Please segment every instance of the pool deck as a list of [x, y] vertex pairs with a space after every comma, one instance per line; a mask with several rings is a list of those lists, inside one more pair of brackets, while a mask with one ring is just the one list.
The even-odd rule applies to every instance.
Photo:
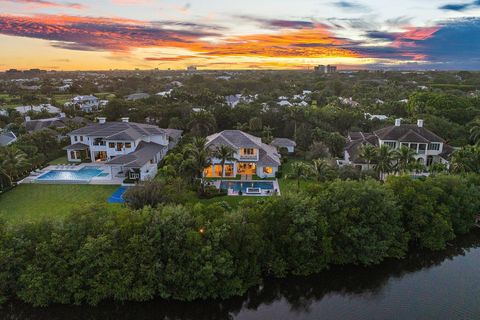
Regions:
[[[19, 182], [19, 184], [24, 183], [32, 183], [55, 184], [80, 184], [103, 185], [122, 185], [124, 178], [112, 177], [107, 166], [97, 163], [81, 163], [83, 164], [57, 165], [51, 165], [46, 167], [41, 170], [31, 172], [29, 176]], [[109, 174], [105, 176], [98, 176], [94, 177], [89, 180], [72, 180], [68, 181], [64, 180], [37, 180], [37, 178], [46, 173], [50, 171], [55, 170], [77, 171], [89, 167], [93, 167], [97, 168], [105, 173]]]
[[[277, 191], [276, 195], [281, 195], [281, 190], [280, 192], [279, 184], [277, 179], [273, 180], [217, 180], [209, 182], [212, 185], [219, 189], [222, 181], [233, 182], [243, 182], [241, 183], [249, 182], [253, 183], [258, 182], [272, 182], [273, 184], [273, 189]], [[266, 193], [265, 191], [260, 194], [248, 194], [244, 193], [240, 196], [239, 192], [235, 191], [232, 189], [228, 189], [227, 192], [228, 196], [237, 196], [258, 197], [262, 197], [275, 195], [275, 193]]]

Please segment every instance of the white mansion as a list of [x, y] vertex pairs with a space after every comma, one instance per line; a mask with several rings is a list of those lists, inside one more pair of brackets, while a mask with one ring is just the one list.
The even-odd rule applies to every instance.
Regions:
[[[252, 176], [255, 175], [262, 178], [274, 177], [281, 163], [279, 155], [275, 147], [266, 144], [259, 138], [239, 130], [225, 130], [219, 133], [216, 133], [207, 137], [207, 148], [214, 149], [221, 145], [225, 145], [235, 150], [234, 161], [226, 161], [225, 168], [224, 177], [236, 177], [236, 175]], [[222, 167], [220, 159], [212, 158], [212, 165], [204, 170], [205, 177], [222, 177]]]
[[154, 177], [157, 172], [157, 165], [171, 148], [179, 141], [182, 131], [171, 129], [163, 129], [152, 125], [129, 122], [129, 118], [122, 118], [122, 122], [107, 122], [105, 118], [98, 118], [99, 122], [80, 128], [69, 133], [71, 144], [64, 148], [67, 152], [68, 160], [72, 162], [88, 161], [106, 165], [111, 167], [112, 176], [123, 176], [135, 179], [145, 180]]
[[439, 163], [448, 164], [448, 158], [454, 149], [446, 143], [444, 139], [424, 127], [424, 120], [418, 120], [416, 124], [402, 124], [400, 119], [396, 119], [394, 125], [377, 130], [372, 133], [356, 132], [350, 132], [347, 138], [347, 143], [344, 152], [344, 159], [338, 161], [339, 166], [352, 165], [362, 169], [366, 169], [366, 163], [359, 155], [361, 146], [368, 144], [378, 147], [383, 145], [387, 145], [394, 149], [399, 149], [402, 145], [415, 151], [415, 157], [418, 162], [428, 167], [434, 163]]

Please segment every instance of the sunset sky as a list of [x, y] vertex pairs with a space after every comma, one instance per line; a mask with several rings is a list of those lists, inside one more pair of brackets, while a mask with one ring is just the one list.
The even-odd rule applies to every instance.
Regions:
[[391, 1], [380, 0], [344, 1], [304, 0], [189, 0], [185, 1], [161, 0], [108, 0], [104, 1], [48, 0], [0, 0], [0, 70], [12, 68], [23, 69], [36, 68], [61, 70], [142, 69], [161, 68], [182, 69], [189, 65], [195, 65], [202, 69], [304, 69], [319, 64], [334, 64], [347, 68], [457, 69], [480, 70], [480, 0], [468, 1], [413, 0]]

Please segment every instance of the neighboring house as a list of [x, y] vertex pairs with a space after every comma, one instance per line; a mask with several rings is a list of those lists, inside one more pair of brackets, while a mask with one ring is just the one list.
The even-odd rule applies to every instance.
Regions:
[[[207, 147], [213, 150], [219, 146], [225, 145], [235, 150], [234, 161], [226, 161], [225, 168], [224, 177], [234, 177], [237, 175], [256, 175], [262, 178], [274, 177], [281, 163], [280, 156], [275, 148], [262, 142], [261, 138], [256, 137], [239, 130], [227, 130], [214, 134], [207, 137]], [[222, 173], [221, 159], [212, 158], [212, 165], [204, 169], [204, 176], [209, 177], [221, 177]]]
[[65, 103], [64, 107], [71, 107], [79, 109], [84, 112], [85, 112], [89, 113], [99, 109], [102, 105], [105, 105], [105, 102], [100, 101], [97, 97], [91, 95], [87, 95], [85, 96], [77, 96], [73, 98], [72, 98], [70, 102]]
[[344, 153], [344, 159], [336, 162], [341, 166], [346, 165], [353, 165], [362, 169], [366, 169], [368, 165], [359, 155], [362, 146], [368, 144], [378, 147], [383, 145], [387, 145], [393, 149], [398, 149], [402, 146], [408, 147], [415, 151], [415, 159], [420, 163], [428, 167], [434, 163], [438, 163], [449, 164], [448, 158], [454, 149], [446, 143], [444, 139], [424, 127], [424, 120], [418, 120], [416, 124], [402, 124], [400, 119], [395, 119], [395, 125], [386, 127], [373, 132], [374, 133], [353, 132], [349, 133]]
[[273, 146], [280, 152], [280, 149], [284, 148], [287, 149], [288, 153], [294, 153], [296, 145], [296, 142], [290, 139], [286, 138], [276, 138], [269, 144]]
[[169, 89], [169, 90], [156, 93], [155, 95], [158, 96], [162, 97], [166, 97], [170, 96], [173, 91], [173, 89]]
[[381, 121], [387, 120], [389, 116], [376, 114], [364, 113], [365, 119], [372, 120], [377, 119]]
[[151, 96], [147, 93], [135, 93], [127, 96], [126, 99], [129, 101], [134, 101], [146, 99], [150, 97]]
[[9, 131], [5, 131], [7, 132], [0, 133], [0, 147], [8, 146], [9, 145], [15, 142], [17, 139], [16, 135], [13, 132]]
[[87, 124], [88, 122], [86, 119], [81, 117], [67, 118], [63, 112], [59, 116], [50, 118], [31, 120], [30, 116], [25, 117], [25, 127], [27, 132], [34, 132], [42, 130], [49, 128], [61, 129], [66, 127], [70, 123], [83, 124]]
[[43, 112], [45, 111], [52, 114], [57, 114], [61, 112], [62, 111], [58, 108], [50, 104], [39, 104], [41, 105], [22, 106], [16, 107], [15, 110], [21, 114], [25, 114], [29, 112], [29, 111], [38, 112]]
[[237, 94], [233, 95], [225, 96], [225, 100], [228, 106], [232, 108], [236, 107], [239, 103], [250, 104], [254, 102], [258, 99], [258, 94], [254, 95], [248, 95]]
[[180, 140], [181, 130], [163, 129], [153, 125], [129, 122], [129, 118], [122, 118], [122, 122], [107, 122], [105, 118], [98, 118], [99, 122], [73, 131], [68, 134], [72, 144], [64, 148], [67, 152], [68, 160], [72, 162], [90, 161], [109, 165], [113, 177], [122, 177], [137, 180], [147, 180], [156, 176], [158, 164], [166, 154]]

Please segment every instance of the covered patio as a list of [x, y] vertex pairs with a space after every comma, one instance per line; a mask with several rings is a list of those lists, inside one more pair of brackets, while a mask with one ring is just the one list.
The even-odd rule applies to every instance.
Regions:
[[68, 161], [73, 162], [80, 162], [88, 160], [90, 160], [90, 153], [89, 146], [83, 143], [75, 143], [75, 144], [68, 146], [62, 149], [67, 151], [67, 155]]

